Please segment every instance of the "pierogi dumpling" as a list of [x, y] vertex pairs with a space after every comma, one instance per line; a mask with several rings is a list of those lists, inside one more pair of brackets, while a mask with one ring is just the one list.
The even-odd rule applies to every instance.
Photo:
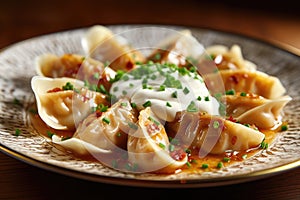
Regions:
[[203, 55], [205, 51], [203, 45], [198, 42], [196, 38], [192, 35], [191, 30], [186, 29], [173, 33], [173, 34], [162, 41], [158, 44], [155, 50], [148, 56], [147, 60], [155, 62], [164, 63], [170, 63], [175, 64], [179, 66], [184, 66], [189, 65], [191, 60], [196, 60]]
[[177, 120], [173, 123], [167, 123], [166, 125], [168, 132], [171, 137], [174, 137], [180, 141], [185, 145], [189, 146], [190, 149], [199, 149], [199, 156], [204, 157], [208, 154], [223, 154], [226, 150], [241, 151], [246, 150], [251, 148], [258, 147], [264, 139], [265, 135], [261, 132], [257, 130], [239, 123], [236, 123], [226, 119], [218, 116], [214, 116], [197, 112], [182, 112], [177, 114]]
[[67, 77], [72, 78], [78, 79], [83, 81], [87, 81], [90, 84], [94, 84], [98, 85], [103, 84], [108, 91], [109, 87], [108, 81], [114, 77], [117, 73], [109, 67], [104, 65], [103, 63], [97, 60], [82, 55], [76, 54], [64, 54], [60, 56], [55, 54], [47, 53], [36, 57], [35, 62], [36, 71], [38, 75], [53, 78]]
[[132, 163], [137, 164], [140, 172], [172, 173], [177, 169], [181, 167], [186, 164], [188, 160], [187, 155], [182, 149], [178, 149], [170, 150], [170, 144], [168, 136], [163, 125], [150, 109], [150, 107], [148, 107], [141, 111], [140, 112], [139, 119], [137, 125], [136, 130], [132, 130], [128, 136], [127, 151], [128, 149], [128, 160]]
[[226, 106], [226, 115], [233, 117], [233, 119], [241, 123], [248, 124], [253, 124], [259, 128], [265, 129], [269, 129], [274, 128], [279, 124], [280, 126], [283, 115], [283, 109], [288, 102], [292, 99], [290, 96], [283, 96], [276, 99], [267, 99], [261, 96], [253, 94], [239, 93], [234, 94], [236, 95], [227, 95], [223, 96], [222, 100]]
[[127, 135], [130, 129], [131, 125], [135, 123], [136, 119], [136, 115], [127, 99], [120, 99], [117, 103], [113, 104], [106, 112], [100, 113], [95, 112], [91, 114], [82, 121], [76, 130], [72, 138], [65, 140], [63, 140], [57, 136], [52, 137], [52, 141], [57, 144], [59, 144], [67, 149], [72, 151], [75, 154], [82, 156], [98, 156], [98, 154], [107, 153], [114, 153], [115, 150], [121, 149], [125, 150], [127, 143]]
[[86, 117], [92, 112], [92, 107], [95, 107], [99, 104], [103, 104], [107, 105], [110, 103], [106, 101], [106, 96], [98, 92], [91, 91], [84, 87], [84, 83], [80, 80], [69, 78], [51, 78], [40, 76], [34, 76], [31, 81], [31, 85], [36, 99], [37, 107], [39, 115], [44, 122], [49, 126], [55, 129], [62, 130], [75, 130], [77, 124]]
[[82, 45], [87, 55], [104, 63], [108, 62], [110, 67], [115, 71], [119, 70], [123, 70], [127, 71], [133, 69], [136, 62], [144, 62], [145, 59], [142, 53], [132, 47], [127, 40], [118, 34], [114, 34], [111, 30], [104, 26], [96, 25], [88, 29], [88, 30], [82, 39]]
[[[228, 69], [226, 70], [221, 70], [215, 73], [211, 73], [203, 75], [203, 79], [213, 94], [223, 92], [220, 88], [226, 91], [231, 90], [235, 90], [236, 92], [240, 92], [253, 93], [264, 97], [269, 99], [273, 99], [277, 98], [281, 96], [287, 91], [281, 82], [277, 77], [269, 75], [263, 72], [256, 70], [250, 70], [240, 69], [234, 70]], [[220, 83], [224, 85], [224, 87], [219, 87]], [[222, 81], [219, 81], [220, 76]]]
[[212, 45], [206, 48], [206, 53], [211, 57], [218, 68], [220, 70], [230, 69], [234, 70], [237, 69], [241, 69], [256, 70], [257, 66], [252, 62], [243, 58], [242, 51], [240, 46], [236, 44], [235, 44], [228, 48], [227, 46], [223, 45]]
[[84, 141], [103, 149], [112, 149], [118, 147], [125, 149], [127, 144], [127, 135], [130, 129], [130, 125], [135, 123], [137, 119], [135, 112], [131, 106], [127, 98], [121, 99], [110, 107], [107, 111], [103, 112], [99, 118], [95, 113], [89, 116], [80, 124], [75, 133], [73, 137], [78, 138]]

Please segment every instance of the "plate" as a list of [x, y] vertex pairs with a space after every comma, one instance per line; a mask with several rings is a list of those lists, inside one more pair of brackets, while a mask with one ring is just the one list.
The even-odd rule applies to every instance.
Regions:
[[[245, 182], [277, 174], [300, 166], [300, 161], [300, 61], [300, 57], [278, 47], [254, 39], [239, 35], [211, 30], [192, 27], [174, 26], [159, 26], [175, 30], [186, 29], [191, 30], [193, 35], [205, 46], [216, 44], [222, 44], [228, 46], [235, 44], [240, 45], [245, 58], [257, 64], [259, 70], [278, 77], [286, 88], [288, 93], [293, 99], [285, 108], [285, 117], [290, 129], [279, 134], [269, 148], [240, 163], [233, 164], [216, 171], [193, 174], [187, 174], [181, 173], [169, 175], [133, 174], [119, 172], [104, 166], [97, 162], [82, 160], [65, 153], [54, 147], [49, 139], [36, 132], [28, 119], [28, 106], [35, 100], [30, 85], [31, 78], [36, 74], [33, 62], [34, 58], [41, 54], [50, 52], [58, 54], [71, 53], [84, 54], [81, 44], [81, 38], [88, 27], [40, 36], [11, 45], [0, 52], [0, 113], [0, 150], [15, 158], [37, 167], [85, 180], [131, 186], [180, 188], [191, 187], [203, 187], [224, 185]], [[135, 28], [150, 26], [136, 25], [113, 25], [107, 27], [116, 33]], [[146, 39], [140, 34], [139, 36], [132, 36], [132, 42], [142, 42]], [[21, 133], [16, 135], [16, 129]]]

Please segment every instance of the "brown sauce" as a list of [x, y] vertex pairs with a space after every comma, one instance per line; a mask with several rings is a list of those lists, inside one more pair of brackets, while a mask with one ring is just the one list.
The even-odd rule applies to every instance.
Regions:
[[[173, 173], [179, 172], [198, 173], [209, 171], [217, 170], [235, 163], [240, 162], [253, 156], [254, 155], [263, 151], [263, 149], [259, 147], [244, 151], [229, 151], [222, 154], [215, 155], [209, 154], [202, 158], [199, 159], [197, 150], [192, 150], [189, 156], [189, 160], [187, 164]], [[37, 111], [36, 105], [32, 105], [28, 111], [28, 117], [32, 126], [33, 126], [36, 131], [45, 137], [51, 138], [51, 134], [57, 135], [63, 138], [69, 138], [73, 136], [74, 132], [71, 131], [59, 130], [54, 129], [45, 124], [39, 116], [36, 111]], [[135, 166], [127, 162], [127, 156], [121, 152], [117, 152], [112, 156], [100, 159], [104, 162], [103, 164], [121, 171], [134, 171]], [[269, 144], [273, 142], [277, 135], [280, 131], [280, 125], [276, 130], [261, 130], [265, 135], [265, 142]], [[85, 156], [80, 159], [92, 161], [99, 162], [99, 159], [92, 156]], [[75, 158], [79, 156], [74, 154]]]

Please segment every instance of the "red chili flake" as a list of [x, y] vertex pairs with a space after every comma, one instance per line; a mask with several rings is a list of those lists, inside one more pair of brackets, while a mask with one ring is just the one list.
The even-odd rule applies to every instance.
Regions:
[[178, 161], [182, 160], [187, 156], [186, 152], [181, 149], [176, 149], [178, 150], [175, 150], [171, 152], [170, 151], [170, 155], [174, 160]]
[[126, 63], [126, 68], [127, 70], [131, 70], [133, 67], [134, 66], [132, 62], [130, 62], [130, 61]]
[[100, 85], [103, 85], [106, 90], [109, 91], [111, 86], [110, 80], [111, 78], [108, 74], [104, 73], [103, 73], [98, 81], [97, 86], [100, 87]]
[[231, 144], [234, 145], [236, 144], [237, 140], [237, 136], [233, 136], [231, 139]]
[[76, 78], [77, 75], [78, 77], [79, 71], [80, 67], [81, 69], [82, 62], [77, 63], [76, 61], [76, 63], [70, 62], [66, 63], [67, 66], [65, 67], [66, 69], [64, 72], [64, 76], [69, 77]]
[[82, 95], [82, 101], [85, 102], [89, 101], [90, 99], [90, 98], [84, 95]]
[[56, 92], [63, 91], [61, 88], [55, 87], [57, 88], [54, 88], [50, 90], [47, 91], [47, 93], [52, 93]]
[[146, 126], [147, 128], [147, 132], [150, 134], [155, 133], [155, 132], [160, 130], [158, 126], [158, 125], [155, 124], [155, 123], [151, 123]]
[[100, 118], [98, 117], [102, 116], [103, 112], [99, 111], [100, 110], [96, 110], [95, 113], [97, 118]]
[[238, 121], [234, 118], [232, 117], [234, 116], [229, 116], [229, 118], [227, 120], [234, 122], [236, 122]]
[[236, 84], [238, 84], [238, 82], [239, 82], [237, 77], [233, 75], [229, 77], [229, 80]]

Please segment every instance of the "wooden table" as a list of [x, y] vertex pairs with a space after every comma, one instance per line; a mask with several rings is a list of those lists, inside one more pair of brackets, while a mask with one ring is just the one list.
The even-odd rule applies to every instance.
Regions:
[[[23, 40], [44, 34], [99, 24], [107, 25], [112, 24], [160, 24], [187, 25], [196, 27], [207, 28], [242, 34], [276, 44], [300, 55], [300, 20], [299, 11], [293, 2], [287, 1], [283, 4], [274, 5], [274, 1], [243, 1], [243, 4], [232, 1], [225, 3], [221, 1], [193, 1], [189, 0], [181, 1], [163, 1], [153, 0], [148, 2], [143, 0], [137, 1], [131, 0], [124, 2], [87, 0], [83, 1], [73, 0], [62, 1], [54, 0], [48, 2], [40, 1], [21, 1], [13, 0], [0, 4], [0, 49]], [[169, 195], [169, 199], [180, 196], [184, 198], [207, 198], [218, 199], [228, 197], [235, 199], [273, 199], [300, 200], [300, 171], [299, 167], [266, 178], [239, 184], [215, 187], [184, 189], [169, 189], [129, 187], [109, 184], [99, 183], [78, 179], [39, 168], [18, 160], [0, 152], [0, 199], [71, 199], [85, 196], [89, 198], [112, 199], [117, 195], [123, 195], [126, 199], [150, 197], [157, 198]]]

